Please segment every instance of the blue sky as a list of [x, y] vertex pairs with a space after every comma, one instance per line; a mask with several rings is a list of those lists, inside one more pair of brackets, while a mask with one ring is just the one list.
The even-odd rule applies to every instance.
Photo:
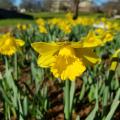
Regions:
[[[103, 3], [107, 2], [109, 0], [93, 0], [96, 5], [101, 5]], [[21, 0], [16, 0], [15, 5], [19, 5], [21, 2]]]
[[96, 5], [100, 5], [109, 1], [110, 0], [93, 0]]
[[14, 4], [17, 5], [19, 5], [21, 2], [21, 0], [16, 0]]

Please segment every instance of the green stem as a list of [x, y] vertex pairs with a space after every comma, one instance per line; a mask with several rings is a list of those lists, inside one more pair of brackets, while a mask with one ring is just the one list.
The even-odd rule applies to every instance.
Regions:
[[14, 57], [14, 79], [17, 80], [17, 54], [15, 54]]
[[5, 70], [8, 71], [8, 61], [7, 56], [4, 56], [5, 62]]
[[65, 117], [66, 120], [70, 120], [71, 113], [70, 112], [70, 81], [68, 80], [66, 80], [65, 83], [64, 95], [65, 101], [64, 111]]

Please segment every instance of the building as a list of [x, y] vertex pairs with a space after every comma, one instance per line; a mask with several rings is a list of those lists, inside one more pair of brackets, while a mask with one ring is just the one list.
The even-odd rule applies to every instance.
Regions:
[[83, 1], [79, 3], [79, 11], [84, 12], [91, 12], [96, 11], [96, 7], [93, 2], [89, 1]]

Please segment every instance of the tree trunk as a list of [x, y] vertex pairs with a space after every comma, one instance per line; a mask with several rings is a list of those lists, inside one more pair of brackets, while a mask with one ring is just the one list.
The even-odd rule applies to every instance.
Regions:
[[80, 0], [73, 0], [73, 19], [77, 19], [78, 17], [79, 4]]

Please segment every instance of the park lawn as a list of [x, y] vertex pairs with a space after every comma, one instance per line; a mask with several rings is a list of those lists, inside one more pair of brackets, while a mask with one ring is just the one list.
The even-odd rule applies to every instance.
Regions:
[[18, 19], [20, 18], [16, 19], [17, 18], [13, 19], [14, 18], [10, 19], [0, 19], [0, 28], [3, 27], [7, 27], [16, 26], [18, 24], [31, 24], [29, 23], [34, 24], [35, 23], [34, 19], [40, 18], [47, 19], [53, 18], [56, 17], [60, 17], [60, 18], [64, 17], [65, 13], [60, 12], [62, 13], [57, 13], [43, 12], [32, 13], [28, 12], [30, 13], [27, 12], [26, 14], [31, 15], [35, 18], [32, 20], [28, 19]]
[[18, 24], [24, 24], [29, 23], [27, 24], [32, 23], [34, 23], [34, 20], [22, 19], [3, 19], [1, 20], [0, 21], [0, 27], [7, 27], [16, 26]]
[[[10, 19], [0, 19], [0, 28], [5, 27], [11, 27], [12, 26], [13, 27], [17, 25], [18, 24], [34, 24], [35, 23], [35, 19], [40, 18], [47, 19], [56, 18], [54, 17], [58, 18], [62, 18], [66, 16], [64, 15], [67, 13], [63, 12], [56, 13], [50, 12], [35, 12], [37, 13], [33, 12], [27, 12], [25, 13], [34, 17], [34, 19], [33, 20], [27, 19], [19, 19], [21, 18], [15, 19], [17, 18], [13, 19], [14, 18]], [[101, 17], [105, 17], [105, 15], [100, 13], [83, 13], [79, 12], [79, 16], [84, 16], [97, 18]], [[120, 19], [116, 20], [116, 21], [120, 23]]]

